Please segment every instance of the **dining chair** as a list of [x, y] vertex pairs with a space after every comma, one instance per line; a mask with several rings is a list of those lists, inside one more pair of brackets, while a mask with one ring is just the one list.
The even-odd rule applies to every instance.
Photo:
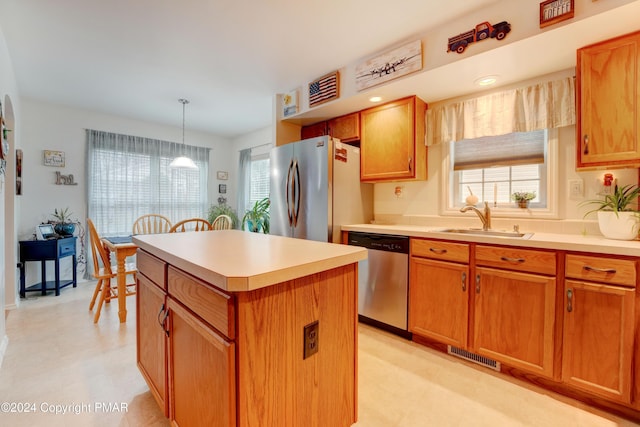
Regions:
[[212, 229], [215, 230], [227, 230], [232, 229], [232, 220], [230, 216], [224, 214], [220, 214], [222, 215], [217, 216], [212, 223]]
[[172, 233], [177, 232], [200, 231], [208, 231], [212, 230], [212, 226], [206, 219], [198, 218], [191, 218], [180, 221], [172, 226], [169, 232]]
[[[87, 219], [88, 226], [93, 259], [93, 277], [98, 280], [88, 310], [92, 310], [98, 298], [98, 305], [94, 317], [94, 323], [98, 322], [100, 316], [103, 303], [108, 303], [113, 299], [117, 299], [118, 295], [117, 290], [117, 285], [111, 285], [111, 279], [116, 278], [117, 274], [115, 266], [112, 267], [108, 251], [103, 245], [92, 220]], [[135, 265], [131, 263], [125, 263], [125, 275], [133, 275], [134, 283], [126, 285], [126, 296], [136, 295], [136, 275], [137, 271]]]
[[172, 226], [171, 221], [165, 216], [158, 214], [146, 214], [137, 218], [133, 225], [132, 235], [147, 234], [151, 234], [168, 233]]

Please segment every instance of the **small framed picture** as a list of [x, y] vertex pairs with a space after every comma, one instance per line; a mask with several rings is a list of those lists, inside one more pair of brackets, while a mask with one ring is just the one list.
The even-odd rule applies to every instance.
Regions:
[[43, 151], [44, 161], [44, 166], [62, 167], [66, 166], [65, 165], [65, 154], [63, 151], [45, 150]]
[[228, 178], [228, 172], [226, 171], [217, 171], [217, 179], [220, 180], [227, 180]]
[[296, 89], [292, 91], [284, 94], [283, 95], [282, 103], [283, 105], [283, 116], [286, 117], [296, 114], [298, 112], [299, 100], [299, 91], [300, 90]]
[[574, 17], [574, 0], [547, 0], [540, 3], [540, 28], [542, 28]]
[[226, 184], [219, 184], [219, 193], [222, 194], [226, 194], [227, 188]]

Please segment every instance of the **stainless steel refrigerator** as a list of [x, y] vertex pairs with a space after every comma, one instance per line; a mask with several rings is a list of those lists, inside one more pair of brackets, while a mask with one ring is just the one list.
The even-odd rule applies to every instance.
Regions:
[[322, 136], [279, 146], [272, 149], [270, 153], [270, 234], [328, 242], [341, 243], [341, 225], [359, 223], [369, 223], [373, 217], [373, 185], [360, 183], [360, 152], [358, 147], [340, 143], [337, 139], [326, 136]]

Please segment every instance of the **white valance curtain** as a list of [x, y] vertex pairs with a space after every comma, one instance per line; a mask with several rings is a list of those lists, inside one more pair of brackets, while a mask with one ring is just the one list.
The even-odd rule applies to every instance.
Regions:
[[573, 76], [559, 80], [546, 82], [525, 87], [494, 93], [429, 109], [427, 113], [427, 145], [437, 144], [489, 136], [496, 136], [516, 132], [525, 132], [575, 125], [575, 85]]
[[[93, 221], [100, 234], [107, 236], [131, 234], [134, 220], [144, 214], [155, 213], [165, 215], [174, 223], [180, 220], [195, 217], [206, 217], [207, 207], [207, 188], [209, 153], [210, 148], [183, 145], [179, 143], [94, 130], [86, 130], [87, 142], [87, 187], [88, 215]], [[194, 160], [199, 170], [171, 169], [168, 164], [177, 156], [183, 154]]]

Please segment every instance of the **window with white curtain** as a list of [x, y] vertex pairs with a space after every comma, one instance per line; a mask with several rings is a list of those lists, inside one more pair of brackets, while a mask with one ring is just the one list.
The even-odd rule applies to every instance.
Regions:
[[[167, 216], [173, 223], [192, 217], [206, 217], [207, 205], [207, 184], [209, 149], [165, 141], [91, 130], [87, 130], [88, 206], [88, 216], [92, 219], [101, 235], [110, 236], [131, 234], [133, 222], [141, 215], [155, 213]], [[174, 158], [182, 153], [192, 158], [199, 170], [172, 169], [168, 166]]]
[[492, 137], [484, 137], [459, 141], [451, 143], [453, 206], [463, 206], [470, 190], [482, 201], [493, 202], [492, 206], [512, 206], [511, 194], [515, 192], [535, 192], [536, 196], [530, 203], [530, 209], [545, 208], [547, 204], [547, 172], [547, 130], [527, 132], [518, 132]]
[[245, 208], [248, 210], [252, 209], [256, 202], [270, 196], [269, 195], [270, 187], [270, 164], [269, 153], [258, 155], [251, 157], [250, 166], [250, 175], [248, 197], [245, 204]]

